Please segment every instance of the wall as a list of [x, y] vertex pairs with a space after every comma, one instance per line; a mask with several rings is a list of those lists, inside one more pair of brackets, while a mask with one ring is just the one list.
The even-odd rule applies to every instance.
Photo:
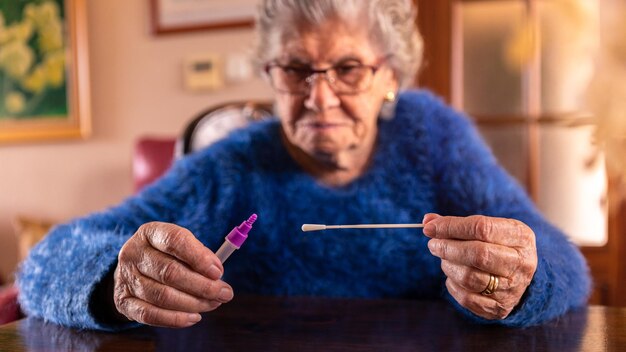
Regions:
[[215, 92], [191, 93], [184, 90], [182, 82], [182, 62], [188, 56], [209, 52], [221, 54], [245, 52], [252, 40], [252, 29], [236, 29], [188, 33], [157, 37], [150, 33], [148, 0], [87, 0], [91, 77], [93, 134], [89, 139], [0, 145], [0, 274], [2, 278], [11, 278], [17, 259], [17, 241], [10, 222], [19, 214], [58, 221], [64, 221], [117, 203], [131, 193], [131, 152], [133, 143], [139, 135], [176, 135], [181, 131], [186, 121], [205, 107], [221, 102], [240, 99], [266, 99], [272, 96], [268, 86], [258, 78], [248, 82], [230, 86]]

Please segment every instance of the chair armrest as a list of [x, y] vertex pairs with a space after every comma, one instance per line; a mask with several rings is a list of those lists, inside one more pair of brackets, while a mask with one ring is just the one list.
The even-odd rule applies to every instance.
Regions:
[[24, 316], [19, 306], [18, 299], [18, 288], [13, 285], [8, 286], [4, 286], [0, 288], [0, 325], [9, 323], [16, 320], [20, 319]]
[[142, 137], [137, 140], [134, 148], [132, 169], [134, 190], [137, 192], [163, 175], [167, 169], [169, 169], [173, 161], [175, 152], [176, 138], [160, 137]]

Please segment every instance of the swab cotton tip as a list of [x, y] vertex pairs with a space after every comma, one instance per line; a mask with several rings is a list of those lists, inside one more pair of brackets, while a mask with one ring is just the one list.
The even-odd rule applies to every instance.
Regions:
[[301, 228], [301, 229], [303, 232], [314, 231], [324, 230], [326, 229], [326, 225], [318, 224], [303, 224]]

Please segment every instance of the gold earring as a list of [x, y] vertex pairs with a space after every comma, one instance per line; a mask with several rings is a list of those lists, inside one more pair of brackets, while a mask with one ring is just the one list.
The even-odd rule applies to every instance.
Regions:
[[396, 93], [394, 91], [390, 91], [386, 93], [384, 99], [387, 102], [394, 102], [396, 99]]

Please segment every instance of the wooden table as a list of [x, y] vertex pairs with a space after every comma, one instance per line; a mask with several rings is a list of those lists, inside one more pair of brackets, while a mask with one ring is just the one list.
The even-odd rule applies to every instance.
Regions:
[[185, 329], [172, 329], [144, 327], [116, 334], [70, 329], [33, 319], [25, 319], [0, 327], [0, 351], [249, 351], [508, 351], [626, 351], [626, 309], [594, 306], [571, 312], [561, 318], [540, 326], [523, 329], [517, 329], [473, 324], [458, 313], [447, 302], [435, 301], [373, 300], [349, 299], [254, 297], [237, 296], [233, 302], [205, 315], [199, 324]]

